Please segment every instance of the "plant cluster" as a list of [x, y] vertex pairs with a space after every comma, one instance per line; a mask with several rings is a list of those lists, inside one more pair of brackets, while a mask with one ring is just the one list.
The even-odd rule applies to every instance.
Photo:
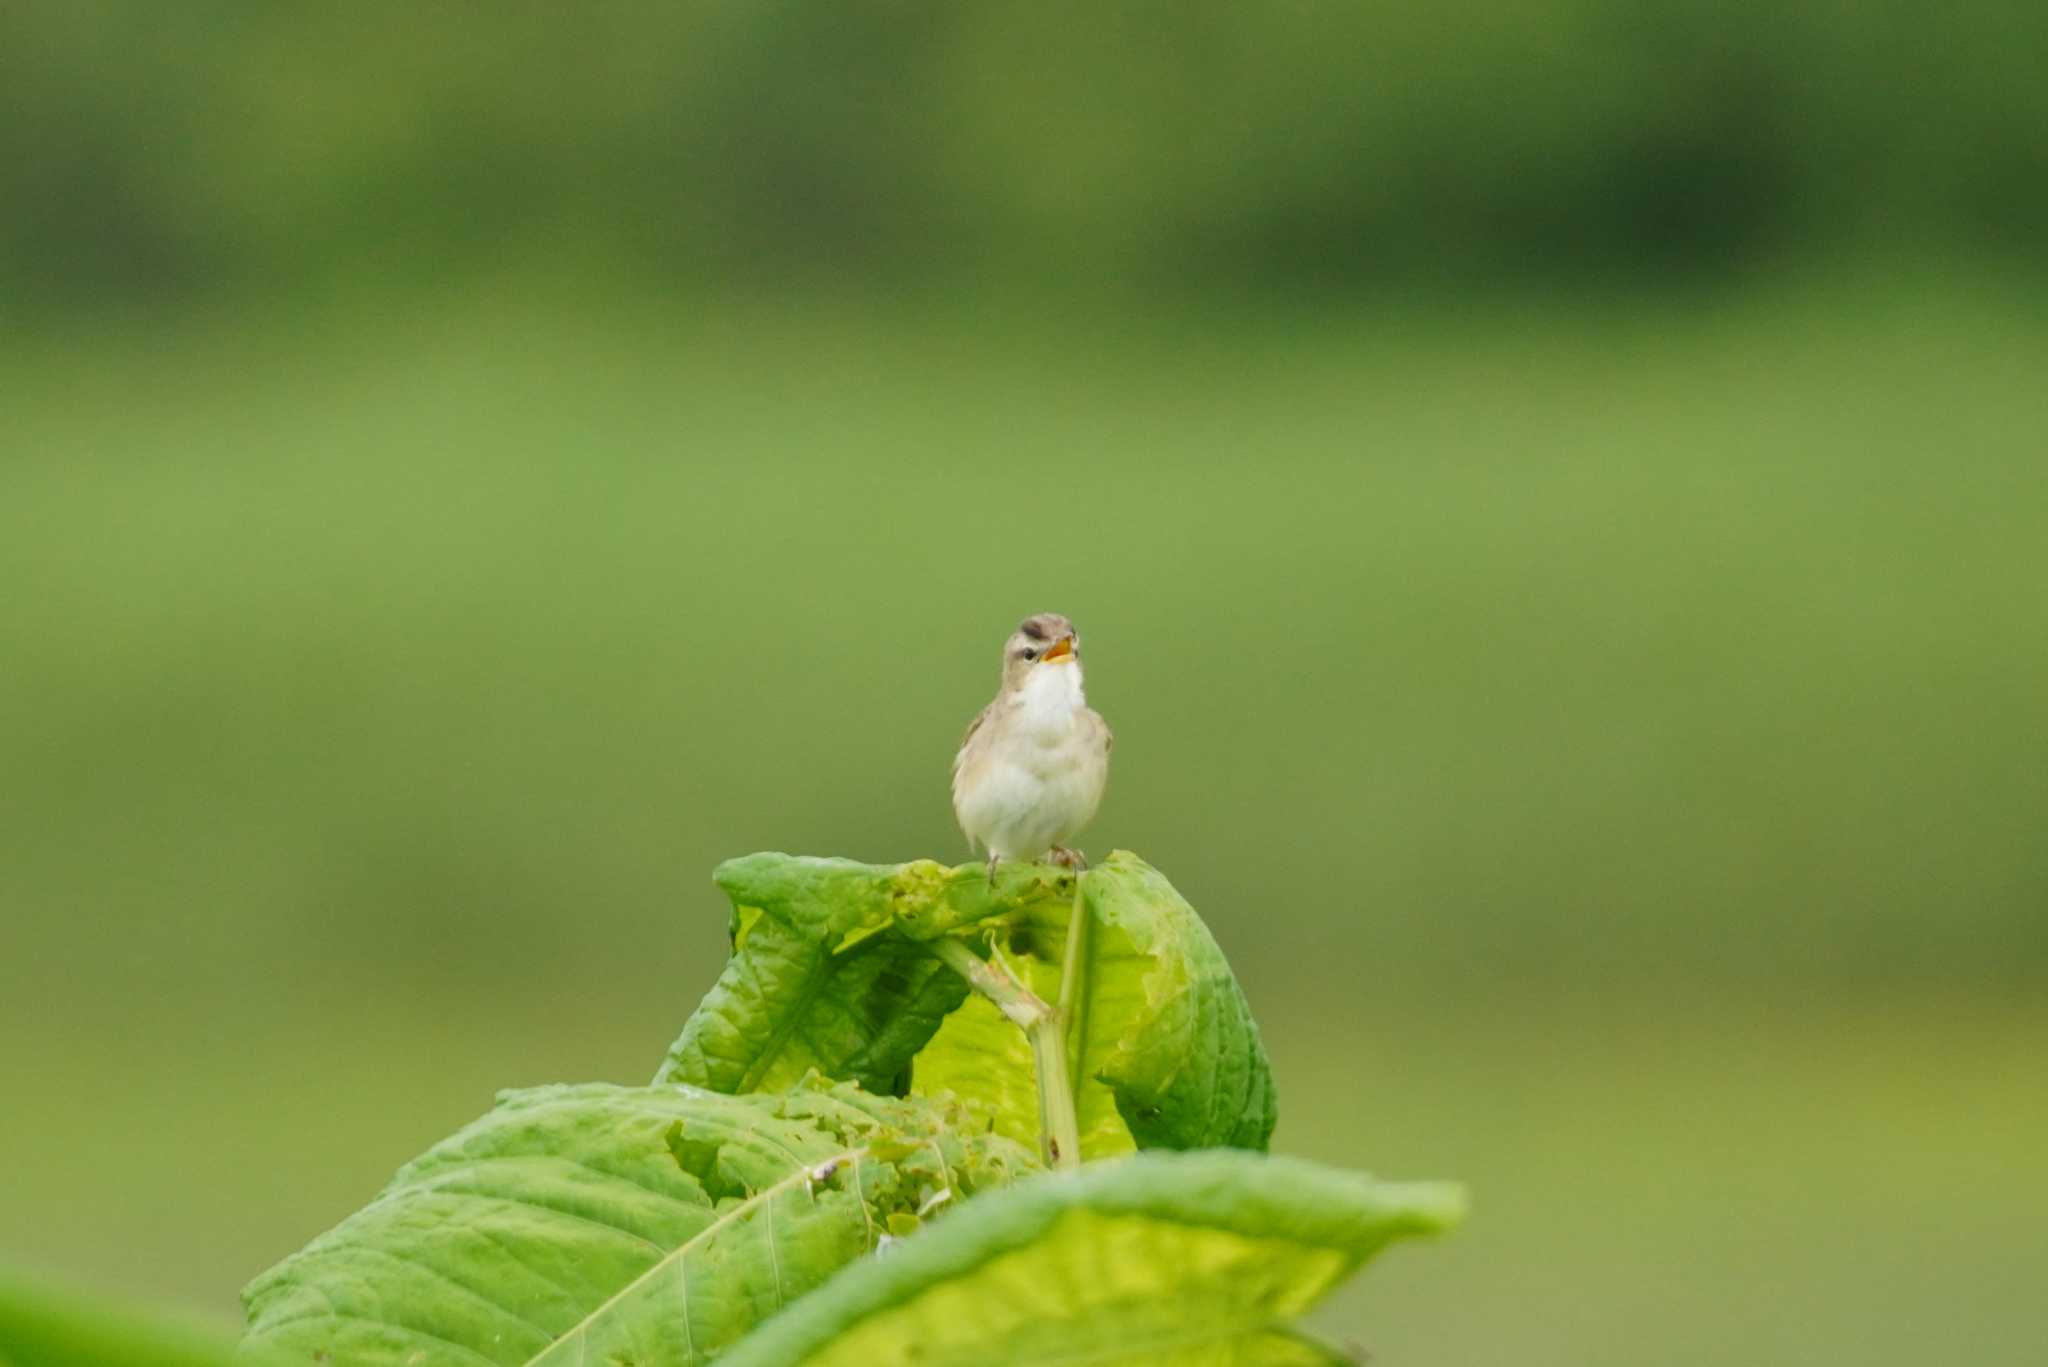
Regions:
[[983, 869], [755, 854], [720, 866], [715, 879], [732, 899], [731, 959], [646, 1086], [557, 1085], [503, 1093], [490, 1112], [407, 1164], [376, 1199], [250, 1284], [241, 1360], [374, 1367], [692, 1367], [871, 1367], [875, 1364], [1331, 1363], [1343, 1360], [1289, 1323], [1392, 1239], [1447, 1229], [1463, 1208], [1460, 1190], [1444, 1183], [1392, 1183], [1264, 1153], [1276, 1116], [1269, 1063], [1240, 989], [1201, 920], [1156, 869], [1121, 851], [1088, 872], [1008, 865], [993, 889]]

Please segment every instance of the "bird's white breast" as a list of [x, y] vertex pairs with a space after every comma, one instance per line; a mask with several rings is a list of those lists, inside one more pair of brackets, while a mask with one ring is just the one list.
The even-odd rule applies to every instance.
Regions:
[[1032, 671], [1011, 702], [1015, 726], [1048, 744], [1055, 744], [1075, 731], [1081, 710], [1086, 705], [1081, 667], [1078, 663], [1041, 665]]

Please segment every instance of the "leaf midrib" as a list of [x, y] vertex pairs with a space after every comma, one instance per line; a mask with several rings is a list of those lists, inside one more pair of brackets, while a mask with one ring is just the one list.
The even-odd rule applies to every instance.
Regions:
[[737, 1094], [754, 1093], [771, 1068], [778, 1062], [783, 1051], [799, 1029], [806, 1011], [821, 993], [828, 978], [832, 960], [827, 954], [813, 963], [792, 1007], [775, 1027], [766, 1046], [742, 1076], [740, 1084], [735, 1090]]
[[824, 1158], [817, 1163], [799, 1167], [797, 1171], [750, 1196], [650, 1266], [643, 1273], [629, 1281], [575, 1324], [524, 1363], [521, 1367], [537, 1367], [560, 1347], [586, 1331], [607, 1312], [642, 1284], [719, 1232], [745, 1217], [764, 1202], [799, 1183], [808, 1182], [815, 1168], [854, 1161], [868, 1153], [863, 1147]]

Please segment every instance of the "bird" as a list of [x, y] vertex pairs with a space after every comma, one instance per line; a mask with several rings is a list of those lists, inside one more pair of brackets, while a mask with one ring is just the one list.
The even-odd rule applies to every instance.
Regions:
[[1027, 616], [1003, 645], [1001, 688], [969, 725], [953, 763], [952, 797], [956, 816], [971, 845], [987, 850], [987, 881], [993, 887], [999, 860], [1031, 862], [1048, 857], [1071, 868], [1085, 868], [1085, 858], [1067, 845], [1096, 814], [1106, 783], [1113, 736], [1107, 724], [1085, 701], [1079, 634], [1068, 618], [1055, 612]]

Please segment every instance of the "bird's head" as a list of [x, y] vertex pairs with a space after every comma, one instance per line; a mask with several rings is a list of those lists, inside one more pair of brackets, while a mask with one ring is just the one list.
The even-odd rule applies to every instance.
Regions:
[[1005, 643], [1003, 656], [1005, 688], [1021, 688], [1037, 670], [1071, 668], [1078, 671], [1080, 662], [1079, 635], [1067, 617], [1054, 613], [1042, 613], [1026, 618]]

